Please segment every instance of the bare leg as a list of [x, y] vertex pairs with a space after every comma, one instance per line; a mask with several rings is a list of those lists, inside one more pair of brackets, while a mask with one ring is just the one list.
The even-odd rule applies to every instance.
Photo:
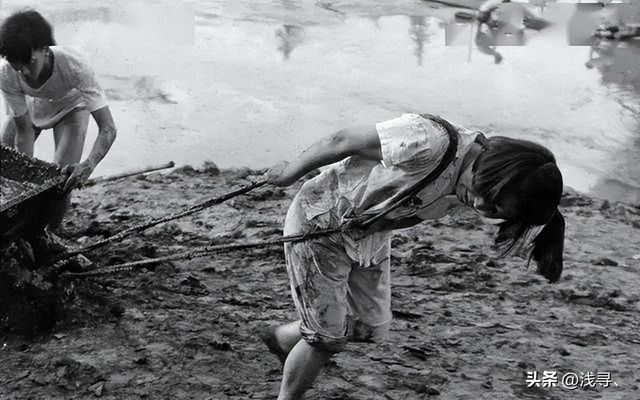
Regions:
[[54, 128], [55, 153], [53, 162], [62, 167], [73, 164], [78, 163], [81, 159], [84, 146], [85, 138], [88, 126], [90, 113], [84, 110], [72, 112], [63, 118]]
[[278, 400], [293, 400], [300, 399], [302, 395], [315, 380], [324, 366], [332, 357], [332, 353], [327, 352], [318, 348], [311, 346], [304, 340], [299, 340], [287, 358], [284, 368], [283, 377]]
[[15, 122], [13, 118], [7, 117], [5, 122], [2, 125], [0, 136], [0, 141], [3, 145], [8, 146], [15, 149], [16, 145], [17, 128]]
[[14, 119], [14, 124], [10, 123], [6, 126], [9, 131], [13, 130], [13, 132], [7, 132], [7, 136], [6, 140], [10, 140], [10, 137], [13, 133], [13, 144], [10, 146], [32, 158], [34, 154], [34, 146], [37, 132], [34, 130], [33, 125], [29, 124], [20, 128]]
[[276, 328], [275, 332], [275, 336], [279, 345], [284, 352], [290, 353], [297, 343], [301, 340], [300, 325], [300, 321], [296, 321]]
[[300, 321], [296, 321], [276, 328], [266, 328], [260, 335], [261, 339], [271, 352], [278, 356], [283, 366], [288, 355], [301, 338], [300, 327]]
[[[55, 153], [54, 158], [54, 163], [62, 167], [78, 163], [81, 159], [89, 120], [90, 112], [83, 110], [72, 112], [63, 118], [54, 128]], [[59, 226], [65, 214], [69, 207], [71, 198], [71, 193], [69, 193], [57, 203], [53, 205], [49, 214], [49, 228], [53, 230]]]

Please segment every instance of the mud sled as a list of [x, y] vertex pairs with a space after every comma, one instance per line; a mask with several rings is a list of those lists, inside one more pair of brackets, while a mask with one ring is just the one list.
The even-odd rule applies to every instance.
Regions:
[[[16, 331], [17, 332], [34, 331], [51, 328], [58, 321], [64, 317], [65, 306], [72, 300], [74, 291], [72, 283], [57, 279], [61, 271], [53, 271], [51, 260], [69, 251], [60, 238], [45, 229], [52, 209], [52, 204], [59, 202], [62, 197], [61, 187], [67, 178], [56, 165], [28, 157], [6, 146], [1, 146], [0, 155], [0, 332]], [[82, 257], [73, 260], [64, 266], [65, 270], [82, 270], [89, 261]]]

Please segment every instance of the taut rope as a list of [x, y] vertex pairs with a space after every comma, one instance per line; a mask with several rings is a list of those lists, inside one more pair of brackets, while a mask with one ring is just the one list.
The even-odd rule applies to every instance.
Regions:
[[61, 277], [69, 277], [80, 278], [96, 276], [119, 272], [124, 272], [131, 271], [138, 267], [143, 267], [169, 261], [186, 260], [203, 257], [213, 254], [221, 254], [234, 251], [248, 249], [262, 248], [273, 245], [278, 245], [289, 242], [295, 242], [304, 241], [319, 237], [326, 236], [343, 231], [343, 226], [336, 228], [319, 230], [304, 234], [285, 236], [274, 240], [240, 244], [202, 246], [189, 251], [177, 254], [156, 258], [121, 264], [85, 272], [75, 273], [68, 272], [61, 274]]
[[110, 243], [121, 240], [125, 238], [141, 232], [157, 225], [197, 213], [209, 207], [219, 204], [232, 198], [246, 193], [254, 189], [265, 185], [268, 181], [264, 180], [243, 187], [237, 190], [216, 198], [211, 199], [199, 204], [190, 207], [184, 211], [166, 216], [161, 218], [153, 219], [147, 222], [134, 226], [116, 234], [92, 244], [84, 247], [64, 254], [52, 261], [56, 264], [53, 267], [54, 270], [66, 264], [68, 260], [77, 255], [91, 251], [104, 246]]

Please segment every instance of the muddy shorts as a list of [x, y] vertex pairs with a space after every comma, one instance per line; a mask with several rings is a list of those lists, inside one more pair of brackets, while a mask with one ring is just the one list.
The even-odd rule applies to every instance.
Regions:
[[[311, 345], [332, 352], [338, 352], [343, 349], [348, 340], [357, 341], [374, 341], [386, 336], [392, 316], [390, 306], [390, 233], [378, 233], [363, 244], [353, 240], [344, 234], [339, 233], [309, 241], [285, 244], [285, 256], [294, 302], [301, 318], [301, 331], [303, 339]], [[306, 221], [295, 202], [288, 212], [284, 230], [285, 235], [307, 232], [313, 229], [313, 224]]]

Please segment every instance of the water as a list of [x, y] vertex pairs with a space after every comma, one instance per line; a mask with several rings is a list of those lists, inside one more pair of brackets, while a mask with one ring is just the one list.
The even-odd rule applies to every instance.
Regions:
[[[203, 1], [180, 5], [174, 2], [144, 2], [156, 6], [141, 9], [117, 1], [103, 7], [73, 6], [61, 1], [45, 1], [39, 10], [55, 24], [58, 43], [81, 46], [88, 54], [108, 94], [120, 134], [110, 153], [97, 170], [95, 175], [110, 174], [139, 166], [165, 163], [169, 161], [197, 166], [208, 159], [223, 167], [265, 168], [279, 160], [293, 157], [316, 139], [346, 125], [378, 122], [408, 111], [437, 113], [459, 124], [483, 130], [489, 135], [500, 134], [542, 142], [555, 153], [567, 185], [601, 197], [640, 203], [640, 46], [621, 46], [605, 64], [601, 60], [586, 68], [590, 48], [552, 44], [541, 36], [531, 37], [527, 47], [501, 47], [502, 64], [468, 46], [445, 46], [445, 26], [425, 4], [407, 0], [390, 5], [383, 1], [318, 3], [311, 1], [271, 1], [252, 2]], [[50, 160], [53, 144], [46, 136], [37, 143], [36, 156]], [[91, 126], [87, 142], [95, 140], [96, 128]], [[468, 44], [469, 32], [456, 39]]]

